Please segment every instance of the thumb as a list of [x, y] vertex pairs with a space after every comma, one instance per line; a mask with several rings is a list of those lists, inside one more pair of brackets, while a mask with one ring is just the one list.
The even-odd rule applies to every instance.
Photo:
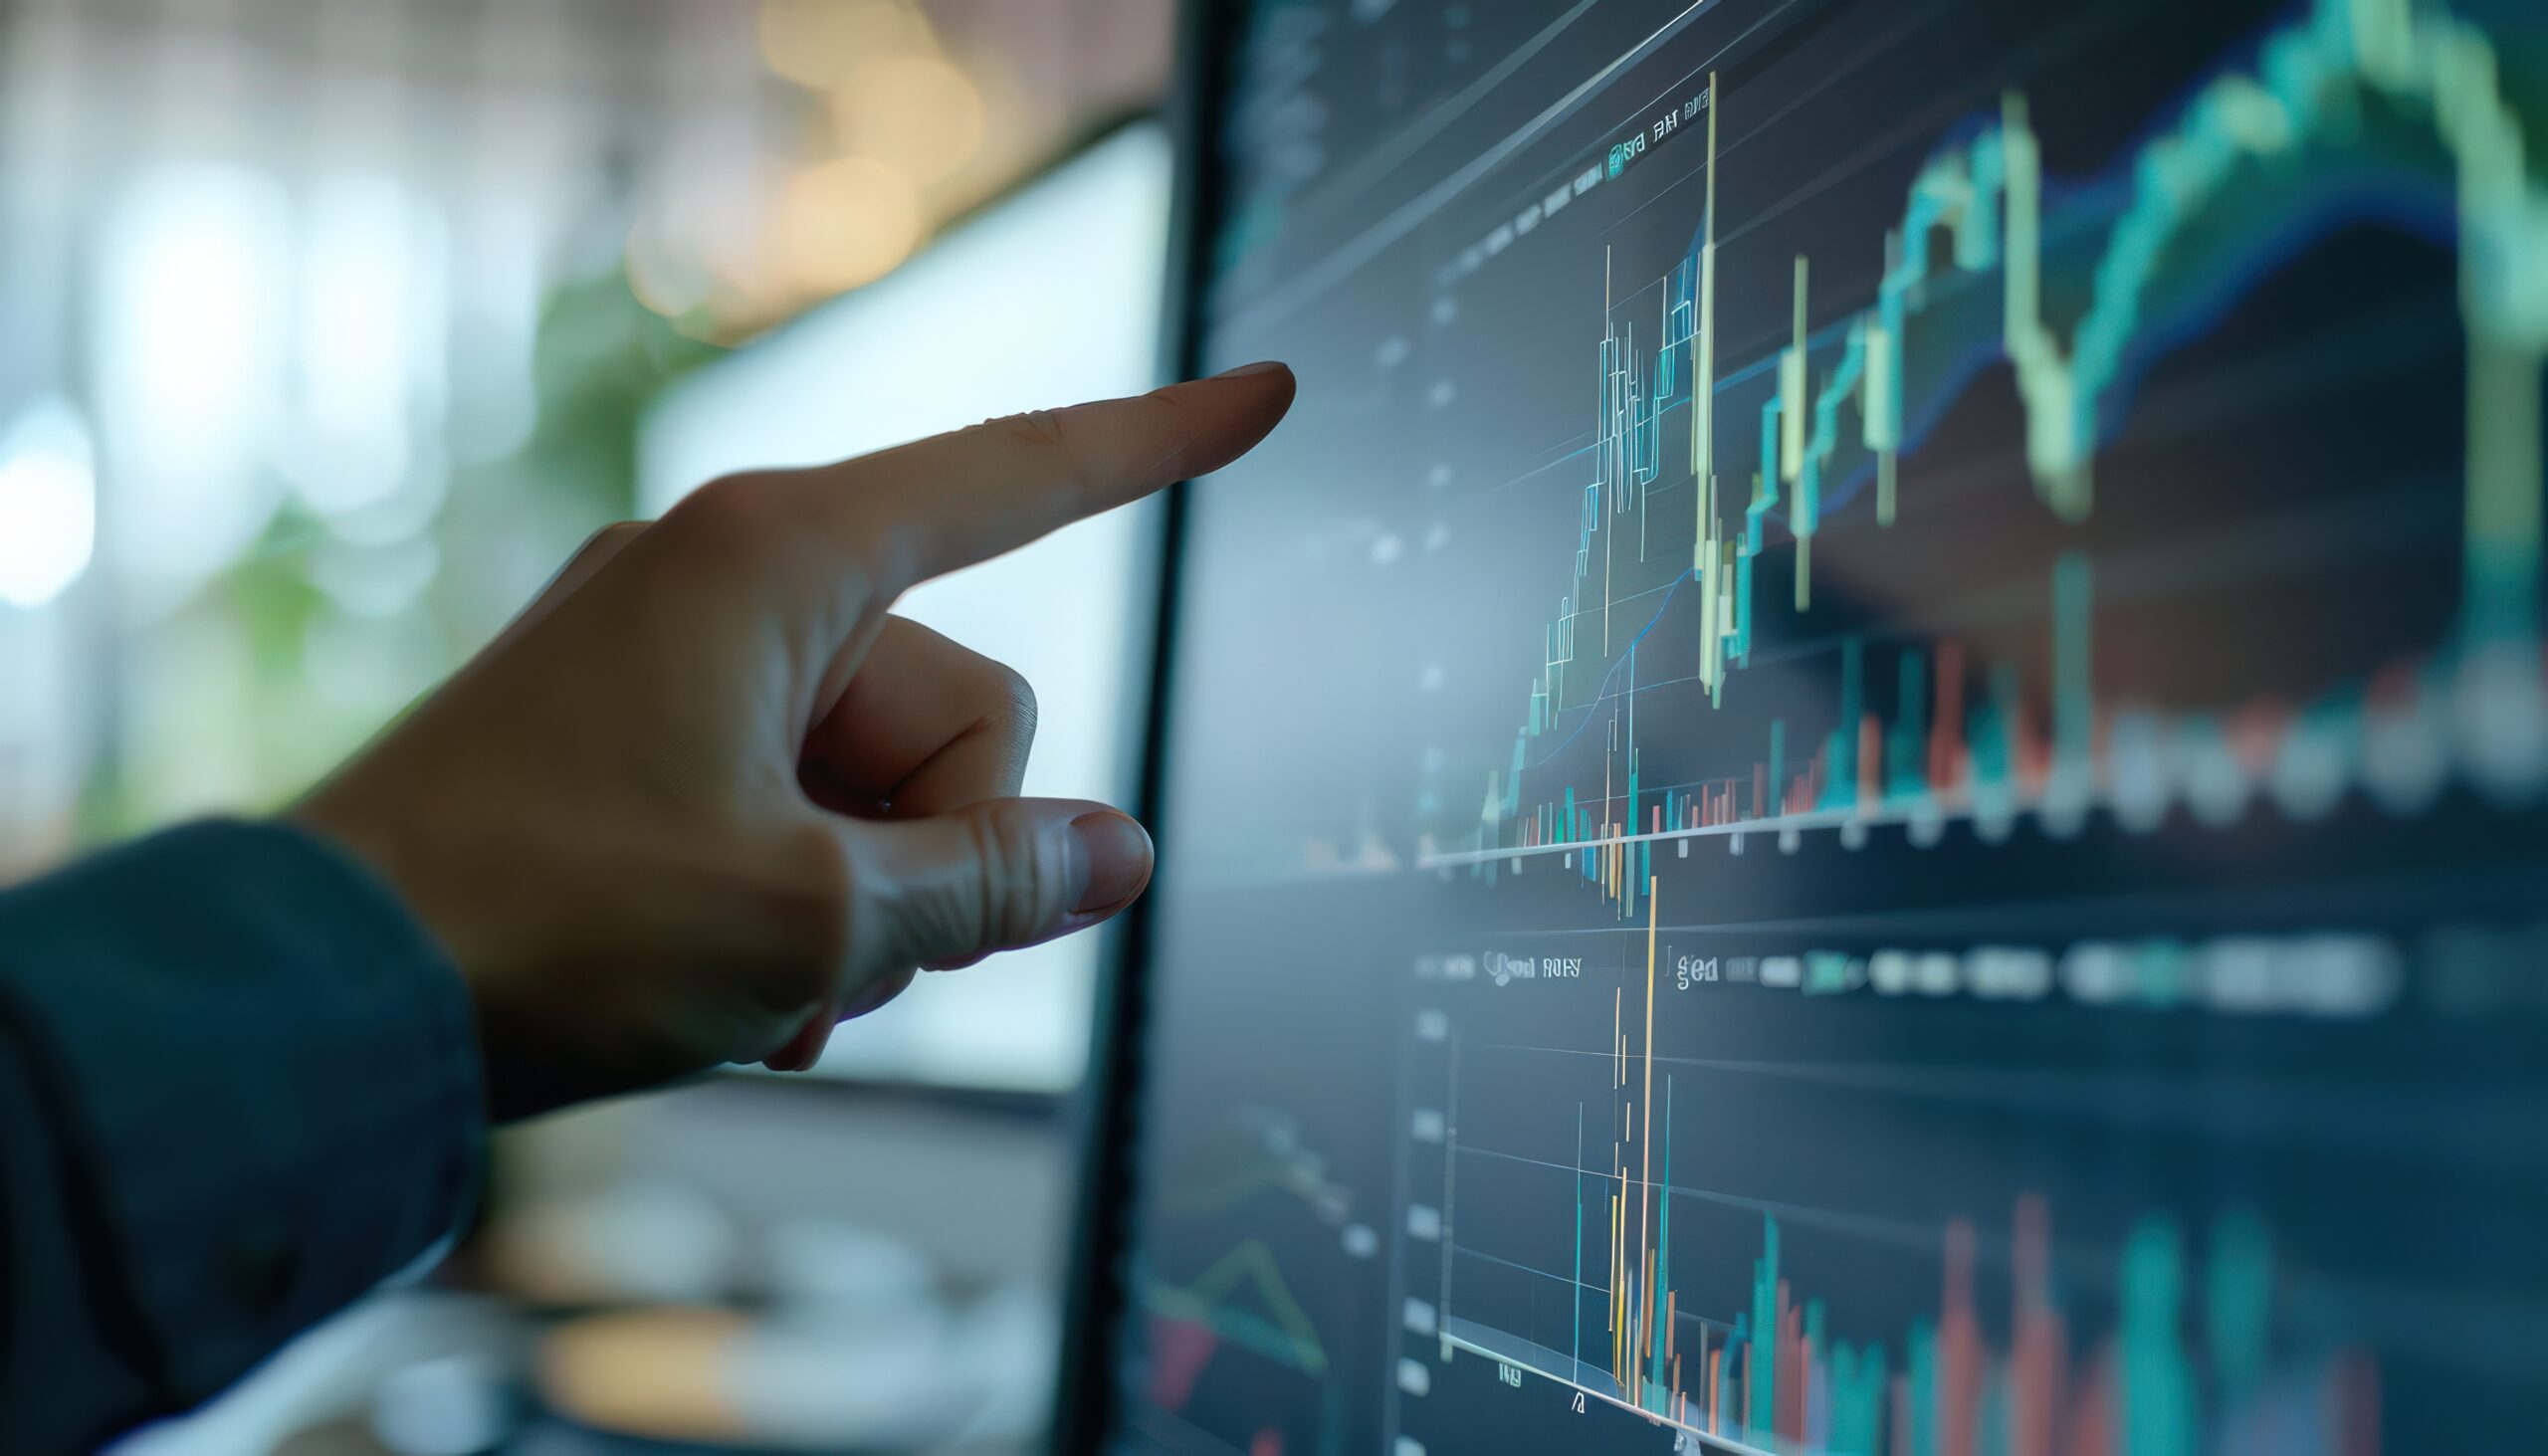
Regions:
[[985, 800], [946, 814], [910, 820], [853, 820], [842, 824], [854, 876], [854, 984], [915, 963], [955, 962], [1047, 940], [1102, 922], [1128, 906], [1148, 884], [1153, 866], [1152, 841], [1136, 820], [1104, 804], [1085, 800], [1003, 798]]

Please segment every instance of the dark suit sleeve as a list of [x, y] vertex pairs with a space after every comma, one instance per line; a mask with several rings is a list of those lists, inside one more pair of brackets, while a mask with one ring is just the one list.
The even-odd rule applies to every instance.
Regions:
[[402, 1267], [453, 1227], [474, 1189], [485, 1124], [467, 992], [439, 950], [385, 887], [329, 845], [277, 824], [207, 823], [158, 835], [0, 896], [0, 1452], [87, 1449], [106, 1434], [215, 1394], [290, 1337]]

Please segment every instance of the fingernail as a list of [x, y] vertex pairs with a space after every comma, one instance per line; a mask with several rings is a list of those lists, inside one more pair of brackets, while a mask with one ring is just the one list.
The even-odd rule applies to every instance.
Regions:
[[1288, 365], [1278, 361], [1266, 360], [1241, 365], [1220, 372], [1210, 377], [1217, 379], [1233, 379], [1259, 376], [1288, 370]]
[[1129, 901], [1148, 883], [1153, 863], [1152, 841], [1142, 826], [1125, 814], [1105, 810], [1084, 815], [1070, 823], [1089, 868], [1084, 888], [1072, 911], [1083, 914], [1107, 910]]
[[819, 1062], [827, 1049], [833, 1027], [826, 1025], [819, 1036], [813, 1037], [802, 1051], [790, 1071], [799, 1073], [811, 1071]]
[[804, 1070], [818, 1057], [823, 1040], [827, 1039], [831, 1022], [827, 1019], [828, 1007], [817, 1005], [782, 1046], [762, 1060], [762, 1065], [772, 1072], [792, 1072]]

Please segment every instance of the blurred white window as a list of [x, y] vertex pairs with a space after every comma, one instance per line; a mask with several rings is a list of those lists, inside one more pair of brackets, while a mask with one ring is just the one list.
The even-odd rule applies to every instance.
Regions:
[[[1155, 127], [1121, 131], [963, 225], [897, 272], [688, 379], [653, 410], [640, 437], [641, 502], [656, 514], [701, 482], [744, 468], [810, 464], [863, 453], [1003, 414], [1143, 390], [1155, 384], [1171, 167], [1167, 140]], [[1020, 670], [1036, 688], [1041, 715], [1026, 792], [1124, 801], [1134, 783], [1155, 597], [1156, 503], [1077, 524], [1013, 554], [916, 589], [896, 609]], [[997, 958], [961, 973], [928, 976], [886, 1012], [849, 1024], [834, 1038], [821, 1070], [835, 1075], [1016, 1090], [1064, 1090], [1083, 1070], [1098, 945], [1087, 936]]]

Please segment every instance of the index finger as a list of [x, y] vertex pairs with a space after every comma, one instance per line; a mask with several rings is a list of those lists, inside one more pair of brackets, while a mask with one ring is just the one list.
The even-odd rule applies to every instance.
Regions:
[[804, 473], [826, 506], [818, 513], [828, 528], [887, 556], [879, 565], [898, 588], [950, 572], [1016, 548], [1074, 520], [1131, 503], [1177, 481], [1215, 471], [1246, 453], [1279, 423], [1293, 400], [1296, 384], [1287, 366], [1267, 361], [1131, 397], [1013, 416]]

